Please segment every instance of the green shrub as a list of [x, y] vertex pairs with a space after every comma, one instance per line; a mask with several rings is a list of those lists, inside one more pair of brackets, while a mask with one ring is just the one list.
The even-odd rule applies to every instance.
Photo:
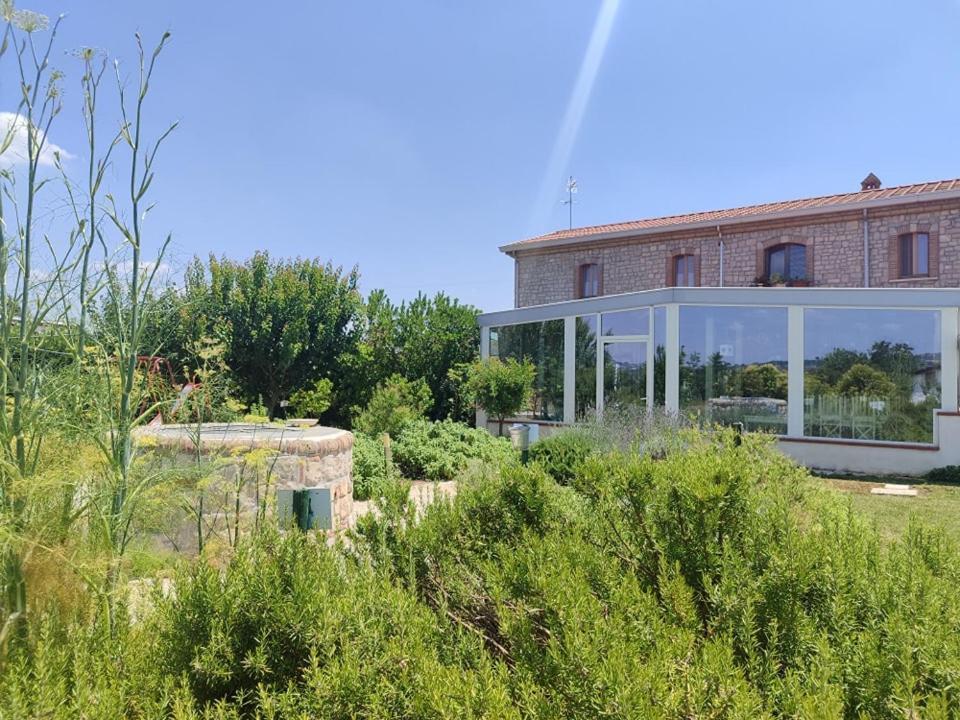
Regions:
[[519, 362], [512, 357], [504, 361], [494, 357], [483, 360], [478, 360], [465, 368], [465, 378], [462, 389], [465, 397], [485, 411], [498, 422], [498, 436], [503, 436], [503, 426], [506, 418], [519, 412], [529, 402], [537, 369], [529, 360]]
[[321, 378], [290, 394], [290, 403], [297, 416], [303, 418], [318, 418], [331, 407], [332, 399], [332, 382], [326, 378]]
[[[515, 456], [508, 440], [494, 438], [488, 432], [448, 420], [437, 422], [418, 420], [406, 424], [395, 441], [390, 442], [394, 474], [412, 480], [421, 479], [439, 481], [456, 479], [473, 462], [496, 467]], [[370, 500], [375, 485], [387, 477], [386, 457], [382, 440], [356, 431], [353, 452], [354, 499]]]
[[581, 434], [569, 432], [561, 432], [534, 443], [530, 448], [530, 459], [538, 464], [557, 482], [564, 485], [569, 484], [579, 466], [596, 449], [587, 437]]
[[655, 457], [628, 452], [589, 456], [577, 469], [572, 490], [551, 486], [540, 467], [508, 466], [498, 477], [464, 485], [453, 503], [431, 506], [417, 524], [402, 523], [386, 544], [373, 526], [365, 528], [370, 541], [356, 547], [447, 616], [483, 636], [488, 653], [508, 663], [517, 703], [532, 703], [532, 717], [856, 717], [949, 716], [960, 709], [954, 683], [960, 655], [960, 604], [952, 588], [960, 578], [960, 558], [939, 533], [917, 527], [892, 548], [885, 548], [870, 525], [834, 496], [818, 490], [804, 471], [773, 450], [768, 440], [748, 434], [738, 447], [731, 432], [680, 432], [670, 453]]
[[931, 482], [940, 483], [960, 484], [960, 465], [949, 465], [930, 470], [926, 475], [926, 479]]
[[[883, 544], [875, 528], [835, 494], [825, 491], [760, 435], [681, 430], [664, 454], [617, 451], [591, 454], [576, 465], [570, 486], [557, 485], [540, 464], [492, 463], [464, 478], [455, 497], [415, 512], [402, 485], [387, 483], [380, 515], [363, 517], [350, 543], [330, 548], [306, 534], [267, 529], [241, 545], [223, 568], [202, 560], [183, 566], [170, 593], [131, 624], [121, 613], [108, 633], [93, 612], [38, 612], [31, 618], [29, 643], [0, 658], [0, 717], [96, 717], [645, 718], [945, 718], [960, 715], [960, 552], [942, 533], [913, 523], [901, 540]], [[411, 425], [419, 448], [460, 436], [462, 425], [418, 422]]]
[[376, 437], [386, 433], [395, 439], [410, 422], [423, 418], [432, 405], [433, 400], [429, 386], [423, 379], [412, 381], [395, 374], [377, 386], [368, 404], [356, 417], [354, 426], [357, 430]]
[[513, 451], [507, 439], [495, 438], [483, 429], [471, 428], [464, 424], [451, 421], [430, 422], [421, 420], [410, 423], [402, 431], [393, 446], [393, 459], [402, 474], [409, 479], [451, 480], [464, 471], [472, 460], [496, 465], [513, 456]]
[[659, 456], [673, 450], [680, 450], [684, 445], [682, 429], [690, 427], [690, 423], [682, 416], [659, 409], [650, 410], [644, 407], [605, 408], [601, 416], [587, 416], [576, 424], [563, 429], [563, 434], [581, 436], [597, 453], [622, 452]]
[[371, 437], [362, 433], [355, 433], [352, 455], [353, 459], [353, 497], [357, 500], [369, 500], [374, 485], [387, 477], [386, 455], [383, 443], [380, 439]]

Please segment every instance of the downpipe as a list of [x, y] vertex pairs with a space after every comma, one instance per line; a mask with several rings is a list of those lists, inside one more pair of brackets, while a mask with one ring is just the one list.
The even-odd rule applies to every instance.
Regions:
[[864, 260], [863, 271], [863, 288], [870, 288], [870, 253], [869, 238], [868, 215], [868, 209], [864, 208], [862, 212], [863, 218], [863, 256]]

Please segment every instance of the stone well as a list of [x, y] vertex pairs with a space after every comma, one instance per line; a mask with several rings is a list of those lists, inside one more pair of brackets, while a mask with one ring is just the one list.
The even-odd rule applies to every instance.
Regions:
[[[226, 480], [236, 479], [236, 472], [246, 472], [244, 464], [250, 453], [260, 450], [260, 463], [268, 468], [268, 479], [261, 484], [245, 486], [241, 494], [242, 516], [251, 518], [262, 501], [272, 508], [278, 490], [329, 489], [332, 506], [333, 534], [350, 526], [353, 511], [352, 486], [352, 459], [353, 435], [347, 431], [325, 426], [300, 427], [239, 423], [205, 423], [201, 425], [165, 425], [144, 427], [135, 432], [135, 441], [142, 449], [151, 451], [163, 466], [179, 468], [205, 463]], [[212, 532], [223, 534], [219, 526], [228, 527], [231, 508], [224, 509], [222, 498], [212, 497], [202, 517]], [[183, 551], [196, 550], [196, 531], [188, 522], [186, 527], [174, 529], [168, 543]]]

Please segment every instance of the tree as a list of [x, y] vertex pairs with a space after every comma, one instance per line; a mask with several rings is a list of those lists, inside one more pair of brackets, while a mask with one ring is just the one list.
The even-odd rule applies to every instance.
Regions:
[[[204, 334], [222, 339], [228, 348], [226, 360], [245, 399], [251, 402], [261, 396], [269, 414], [273, 416], [282, 400], [296, 390], [327, 377], [336, 389], [348, 386], [349, 356], [356, 354], [363, 321], [363, 304], [357, 286], [359, 276], [356, 268], [348, 272], [318, 260], [301, 259], [273, 261], [266, 252], [258, 252], [249, 260], [242, 262], [210, 257], [207, 268], [196, 258], [186, 276], [186, 299], [204, 319]], [[332, 421], [346, 421], [343, 402], [334, 404]]]
[[818, 376], [812, 373], [805, 373], [804, 378], [804, 397], [809, 398], [818, 397], [830, 394], [831, 390], [830, 386], [826, 385]]
[[761, 397], [779, 399], [787, 399], [787, 373], [770, 363], [758, 365], [750, 365], [743, 369], [741, 373], [742, 392], [745, 397]]
[[[182, 292], [175, 287], [168, 286], [146, 292], [142, 300], [141, 319], [141, 353], [147, 355], [158, 355], [167, 359], [176, 373], [190, 379], [190, 372], [203, 360], [195, 352], [196, 348], [211, 337], [205, 334], [207, 328], [200, 318], [198, 310]], [[89, 307], [89, 320], [95, 338], [108, 353], [116, 353], [119, 349], [117, 341], [121, 336], [123, 319], [129, 312], [129, 302], [117, 288], [112, 288], [101, 297], [99, 305]]]
[[886, 340], [874, 342], [870, 350], [870, 364], [891, 376], [898, 375], [912, 376], [917, 370], [919, 363], [912, 346], [906, 343], [892, 343]]
[[498, 421], [498, 436], [502, 435], [504, 421], [509, 416], [516, 414], [529, 402], [536, 370], [533, 364], [525, 360], [521, 362], [511, 358], [504, 361], [497, 358], [476, 361], [468, 367], [464, 384], [464, 395]]
[[597, 346], [596, 334], [592, 326], [582, 318], [577, 317], [575, 325], [575, 356], [576, 360], [575, 401], [576, 415], [578, 419], [584, 417], [596, 407], [596, 380], [597, 364], [596, 360]]
[[891, 399], [896, 393], [896, 385], [884, 372], [863, 363], [859, 363], [854, 365], [842, 376], [837, 384], [837, 390], [840, 395], [847, 396], [864, 396], [875, 399]]
[[914, 376], [920, 368], [920, 360], [915, 353], [913, 347], [906, 343], [892, 343], [886, 340], [874, 342], [870, 350], [870, 365], [886, 374], [904, 395], [909, 395], [912, 389]]
[[425, 380], [421, 378], [411, 381], [399, 375], [395, 374], [377, 386], [368, 404], [359, 414], [354, 423], [355, 428], [369, 435], [378, 436], [386, 433], [396, 438], [404, 426], [414, 420], [423, 418], [433, 404], [432, 394]]
[[469, 420], [469, 409], [460, 403], [456, 384], [451, 378], [449, 370], [476, 360], [479, 345], [478, 310], [440, 293], [431, 298], [421, 294], [409, 303], [393, 305], [381, 289], [370, 293], [366, 305], [366, 324], [361, 351], [361, 360], [367, 363], [366, 370], [359, 375], [367, 378], [366, 385], [359, 393], [359, 404], [364, 404], [372, 387], [397, 373], [409, 380], [424, 379], [433, 399], [426, 413], [434, 420], [450, 417], [459, 420]]
[[834, 386], [851, 367], [859, 363], [865, 363], [869, 360], [863, 353], [843, 348], [836, 348], [820, 359], [815, 371], [820, 380], [827, 385]]

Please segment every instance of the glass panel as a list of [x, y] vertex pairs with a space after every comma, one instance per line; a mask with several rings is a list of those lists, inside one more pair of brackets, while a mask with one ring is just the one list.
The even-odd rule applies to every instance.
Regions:
[[603, 371], [604, 393], [604, 412], [634, 411], [646, 406], [646, 371], [647, 363], [645, 342], [606, 342], [604, 346], [604, 366]]
[[647, 335], [649, 330], [649, 312], [648, 308], [634, 310], [603, 313], [601, 323], [603, 335], [607, 336], [614, 335]]
[[908, 277], [913, 275], [913, 235], [901, 235], [899, 239], [900, 247], [900, 277]]
[[674, 267], [675, 273], [674, 284], [679, 287], [695, 286], [695, 260], [693, 255], [679, 255], [674, 258]]
[[787, 431], [787, 308], [710, 307], [681, 306], [680, 314], [680, 407], [687, 414], [705, 422], [727, 424], [741, 421], [747, 430], [764, 430], [782, 434]]
[[575, 410], [576, 418], [580, 419], [592, 415], [596, 408], [597, 387], [596, 382], [597, 358], [597, 314], [576, 317], [575, 381]]
[[563, 417], [563, 350], [564, 320], [557, 319], [543, 322], [504, 326], [491, 330], [490, 355], [502, 358], [528, 359], [537, 367], [530, 409], [520, 415], [536, 419], [561, 421]]
[[806, 247], [798, 244], [792, 244], [787, 247], [788, 252], [785, 278], [789, 280], [806, 279]]
[[938, 310], [816, 309], [805, 309], [804, 372], [804, 432], [806, 436], [892, 441], [933, 442], [933, 411], [940, 407], [941, 379], [940, 346], [940, 314]]
[[653, 312], [654, 318], [654, 327], [653, 340], [655, 344], [654, 349], [654, 406], [664, 407], [665, 403], [666, 354], [666, 309], [662, 307], [655, 307]]
[[768, 265], [767, 270], [768, 278], [772, 278], [776, 275], [783, 277], [786, 271], [785, 264], [785, 250], [781, 247], [768, 252]]
[[916, 268], [916, 273], [920, 275], [929, 275], [929, 237], [927, 233], [918, 233], [916, 236], [916, 256], [917, 260], [915, 264]]
[[581, 297], [585, 298], [594, 297], [599, 294], [599, 266], [596, 264], [589, 264], [581, 267], [581, 280], [582, 284], [581, 291]]
[[499, 328], [491, 327], [489, 333], [489, 355], [492, 357], [499, 357]]

